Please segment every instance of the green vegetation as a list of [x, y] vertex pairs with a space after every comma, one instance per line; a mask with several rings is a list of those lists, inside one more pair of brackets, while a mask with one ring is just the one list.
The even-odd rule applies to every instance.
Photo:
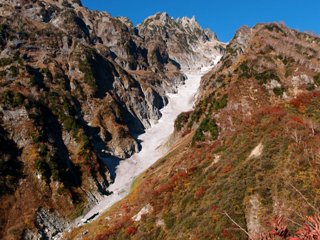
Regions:
[[91, 152], [93, 147], [89, 137], [83, 132], [85, 131], [79, 131], [77, 138], [77, 141], [79, 145], [78, 147], [80, 151], [79, 152], [80, 155], [86, 160], [86, 164], [90, 165], [95, 164], [94, 161], [91, 161], [92, 156], [92, 152]]
[[77, 204], [75, 209], [69, 217], [68, 215], [68, 219], [73, 220], [74, 220], [82, 215], [83, 215], [83, 213], [86, 208], [88, 203], [84, 201], [82, 202], [78, 204]]
[[84, 79], [85, 83], [86, 83], [95, 91], [97, 88], [96, 80], [94, 73], [93, 67], [89, 60], [87, 58], [86, 60], [80, 61], [79, 64], [79, 69], [83, 74], [84, 72]]
[[186, 127], [190, 128], [194, 125], [193, 124], [198, 122], [200, 118], [203, 113], [203, 111], [201, 110], [195, 109], [197, 110], [194, 110], [191, 114], [190, 119], [188, 123], [188, 126]]
[[43, 70], [42, 68], [42, 72], [51, 83], [53, 80], [53, 76], [51, 72], [48, 68], [44, 68]]
[[248, 65], [250, 64], [246, 61], [244, 61], [238, 68], [236, 71], [239, 75], [239, 77], [251, 78], [253, 77], [257, 80], [260, 85], [265, 84], [272, 80], [272, 79], [275, 80], [280, 81], [280, 79], [275, 70], [271, 69], [266, 70], [262, 72], [258, 72], [253, 69], [254, 68]]
[[275, 87], [274, 89], [273, 87], [273, 91], [275, 95], [279, 97], [282, 96], [285, 91], [285, 88], [281, 87]]
[[0, 95], [0, 104], [5, 107], [11, 109], [11, 108], [15, 108], [21, 106], [24, 102], [25, 97], [20, 93], [18, 92], [14, 92], [10, 90], [4, 90]]
[[36, 86], [37, 85], [37, 81], [35, 76], [31, 76], [29, 80], [30, 85], [32, 86]]
[[46, 161], [45, 161], [42, 159], [37, 159], [35, 165], [37, 170], [46, 181], [49, 181], [51, 174], [50, 168]]
[[15, 61], [14, 58], [0, 58], [0, 67], [4, 67], [9, 65], [13, 63]]
[[19, 73], [19, 69], [15, 66], [10, 66], [9, 70], [10, 72], [12, 77], [17, 77]]
[[287, 79], [290, 75], [291, 77], [293, 73], [293, 70], [289, 68], [287, 68], [285, 72], [285, 76]]
[[63, 167], [59, 166], [58, 162], [57, 164], [58, 159], [56, 158], [55, 153], [51, 150], [49, 150], [49, 149], [45, 143], [42, 142], [38, 144], [38, 148], [39, 158], [35, 163], [37, 171], [39, 172], [44, 179], [49, 183], [51, 179], [51, 177], [53, 181], [57, 181], [61, 182], [62, 180], [61, 176], [64, 169]]
[[226, 94], [220, 98], [216, 99], [214, 99], [212, 104], [213, 110], [217, 111], [218, 110], [222, 109], [226, 107], [228, 102], [228, 95]]
[[72, 132], [75, 136], [77, 134], [79, 127], [75, 119], [74, 118], [74, 117], [66, 115], [61, 115], [60, 117], [60, 121], [61, 120], [64, 127], [68, 132]]
[[320, 73], [317, 73], [314, 77], [314, 81], [318, 87], [319, 85], [320, 87]]
[[168, 212], [164, 214], [163, 217], [164, 222], [166, 226], [166, 228], [171, 229], [174, 225], [176, 219], [175, 218], [174, 214], [172, 212]]
[[213, 111], [217, 111], [226, 107], [228, 102], [228, 96], [229, 95], [225, 94], [221, 97], [216, 97], [217, 93], [213, 93], [204, 99], [200, 101], [197, 107], [197, 109], [190, 113], [186, 113], [188, 114], [188, 120], [186, 114], [182, 114], [176, 121], [177, 126], [183, 125], [188, 122], [188, 123], [187, 127], [190, 128], [194, 125], [193, 124], [199, 121], [202, 115], [206, 114], [208, 115], [212, 114]]
[[0, 125], [0, 196], [5, 194], [9, 194], [15, 191], [16, 188], [20, 179], [23, 177], [22, 170], [23, 167], [22, 162], [19, 161], [18, 158], [21, 152], [13, 141], [7, 137], [7, 134]]
[[314, 58], [317, 54], [317, 51], [314, 49], [310, 47], [305, 47], [302, 45], [296, 43], [295, 46], [296, 49], [298, 53], [305, 56], [309, 59], [310, 59]]
[[265, 28], [271, 32], [283, 33], [282, 34], [283, 36], [287, 36], [287, 35], [283, 29], [276, 24], [267, 24], [269, 25], [265, 25]]
[[223, 74], [222, 74], [218, 76], [215, 81], [218, 83], [222, 83], [223, 84], [225, 80], [226, 76]]
[[268, 71], [263, 71], [265, 72], [255, 74], [255, 78], [257, 79], [259, 84], [265, 84], [272, 80], [275, 80], [280, 81], [280, 79], [277, 74], [274, 70], [266, 70]]
[[74, 137], [76, 137], [80, 126], [75, 117], [74, 114], [76, 112], [71, 103], [73, 101], [66, 96], [60, 95], [59, 93], [52, 91], [53, 92], [49, 92], [46, 96], [48, 103], [47, 103], [50, 107], [54, 115], [58, 117], [59, 121], [63, 126], [65, 130], [73, 134]]
[[184, 128], [188, 121], [190, 116], [190, 112], [183, 112], [179, 114], [174, 123], [174, 126], [177, 131], [181, 131], [182, 128]]
[[[51, 92], [46, 98], [42, 99], [44, 102], [41, 103], [33, 101], [28, 101], [26, 104], [26, 110], [28, 111], [29, 117], [33, 122], [35, 129], [30, 134], [33, 141], [34, 145], [37, 149], [38, 156], [35, 162], [35, 168], [41, 175], [44, 180], [48, 183], [51, 181], [57, 181], [63, 183], [66, 188], [73, 185], [77, 184], [74, 176], [70, 176], [70, 171], [74, 171], [75, 169], [71, 164], [71, 167], [67, 163], [67, 158], [63, 162], [61, 159], [61, 155], [57, 151], [58, 147], [55, 141], [48, 142], [48, 138], [52, 138], [52, 131], [56, 131], [59, 132], [59, 129], [52, 129], [53, 126], [49, 125], [56, 124], [58, 128], [58, 122], [55, 117], [55, 113], [52, 113], [46, 104], [53, 107], [54, 106], [57, 112], [58, 108], [59, 110], [56, 115], [65, 111], [63, 107], [62, 103], [58, 107], [59, 96], [56, 92]], [[50, 102], [54, 105], [50, 105], [50, 103], [46, 103], [46, 101]], [[68, 120], [64, 121], [68, 123]]]
[[228, 44], [226, 48], [226, 52], [229, 53], [229, 54], [234, 56], [236, 54], [236, 50], [229, 45], [231, 44]]
[[5, 39], [6, 33], [7, 28], [8, 30], [8, 25], [6, 24], [0, 24], [0, 39]]
[[251, 78], [253, 75], [253, 69], [250, 67], [248, 62], [246, 61], [244, 61], [244, 62], [240, 64], [240, 65], [236, 71], [239, 75], [240, 78]]
[[210, 134], [210, 138], [211, 140], [215, 140], [217, 139], [219, 134], [218, 127], [214, 119], [211, 119], [211, 118], [207, 116], [200, 124], [195, 133], [193, 137], [192, 142], [193, 144], [200, 141], [204, 141], [206, 138], [206, 133]]
[[312, 91], [315, 90], [316, 86], [314, 84], [310, 83], [309, 84], [308, 82], [306, 90], [307, 89], [308, 91]]
[[280, 54], [276, 57], [281, 60], [286, 67], [288, 67], [294, 63], [295, 62], [294, 58], [293, 58], [289, 56], [284, 56], [281, 54]]

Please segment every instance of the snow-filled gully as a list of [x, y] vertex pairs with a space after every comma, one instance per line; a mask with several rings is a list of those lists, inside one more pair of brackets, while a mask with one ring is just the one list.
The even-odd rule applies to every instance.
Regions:
[[114, 183], [109, 186], [108, 191], [113, 193], [105, 197], [84, 216], [80, 219], [77, 220], [76, 225], [81, 225], [91, 220], [109, 208], [115, 203], [127, 196], [129, 193], [133, 182], [136, 177], [146, 170], [165, 154], [164, 148], [160, 147], [165, 144], [174, 130], [174, 122], [176, 118], [180, 113], [192, 110], [196, 97], [197, 91], [200, 85], [201, 77], [213, 67], [209, 67], [204, 67], [200, 70], [192, 71], [184, 71], [187, 77], [187, 79], [183, 85], [179, 86], [177, 94], [168, 94], [169, 103], [161, 110], [162, 116], [158, 122], [145, 131], [146, 132], [138, 137], [141, 142], [142, 148], [140, 152], [135, 154], [129, 158], [120, 162], [116, 169], [116, 178], [114, 179]]

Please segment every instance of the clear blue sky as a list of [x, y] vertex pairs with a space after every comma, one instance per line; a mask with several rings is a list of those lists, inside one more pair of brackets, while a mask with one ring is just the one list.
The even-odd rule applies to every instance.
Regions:
[[289, 27], [303, 31], [307, 30], [320, 34], [320, 0], [218, 0], [220, 1], [212, 0], [82, 0], [83, 5], [93, 10], [101, 10], [106, 11], [114, 16], [127, 16], [135, 25], [141, 22], [147, 17], [157, 12], [166, 12], [171, 16], [175, 17], [190, 16], [188, 17], [196, 16], [197, 20], [203, 28], [209, 28], [217, 34], [219, 39], [226, 42], [232, 38], [236, 30], [243, 25], [253, 26], [257, 23], [266, 22], [283, 21]]

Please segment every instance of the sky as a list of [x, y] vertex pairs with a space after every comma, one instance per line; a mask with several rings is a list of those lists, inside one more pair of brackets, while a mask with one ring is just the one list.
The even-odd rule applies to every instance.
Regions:
[[221, 0], [218, 1], [214, 0], [82, 0], [83, 5], [92, 10], [98, 10], [107, 12], [114, 16], [126, 16], [136, 25], [142, 22], [145, 18], [158, 12], [166, 12], [174, 18], [186, 16], [190, 17], [195, 16], [200, 25], [204, 28], [209, 28], [216, 33], [218, 37], [221, 41], [228, 42], [234, 35], [237, 29], [244, 25], [251, 27], [258, 23], [275, 22], [283, 22], [289, 27], [302, 31], [309, 31], [320, 34], [320, 0], [227, 0], [229, 1]]

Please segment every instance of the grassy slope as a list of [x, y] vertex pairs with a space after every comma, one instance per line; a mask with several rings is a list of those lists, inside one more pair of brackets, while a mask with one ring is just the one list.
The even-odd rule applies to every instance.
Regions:
[[[127, 239], [132, 226], [136, 229], [136, 233], [132, 235], [132, 239], [206, 239], [211, 238], [234, 239], [244, 239], [245, 235], [223, 214], [227, 212], [237, 223], [246, 228], [246, 210], [249, 204], [250, 196], [257, 195], [261, 204], [259, 208], [259, 218], [264, 228], [268, 230], [268, 220], [280, 213], [287, 218], [297, 222], [301, 222], [299, 215], [313, 214], [314, 210], [309, 206], [292, 186], [300, 190], [315, 207], [320, 205], [319, 183], [319, 169], [310, 155], [305, 153], [305, 149], [316, 149], [320, 142], [318, 134], [312, 135], [311, 129], [305, 125], [301, 124], [299, 119], [304, 119], [305, 115], [290, 105], [286, 107], [282, 106], [276, 108], [264, 109], [260, 111], [234, 134], [214, 144], [200, 144], [193, 148], [188, 145], [183, 145], [158, 162], [137, 181], [130, 196], [116, 205], [96, 222], [76, 231], [76, 233], [89, 229], [90, 236], [99, 239]], [[146, 215], [141, 222], [135, 223], [130, 218], [149, 202], [154, 207], [154, 211]], [[300, 143], [296, 142], [290, 132], [282, 131], [289, 125], [294, 126], [304, 140]], [[260, 142], [265, 147], [260, 157], [248, 158], [251, 152]], [[306, 111], [319, 106], [320, 97], [316, 96]], [[295, 226], [291, 224], [290, 229], [295, 230]], [[320, 116], [318, 112], [316, 117], [318, 122]]]

